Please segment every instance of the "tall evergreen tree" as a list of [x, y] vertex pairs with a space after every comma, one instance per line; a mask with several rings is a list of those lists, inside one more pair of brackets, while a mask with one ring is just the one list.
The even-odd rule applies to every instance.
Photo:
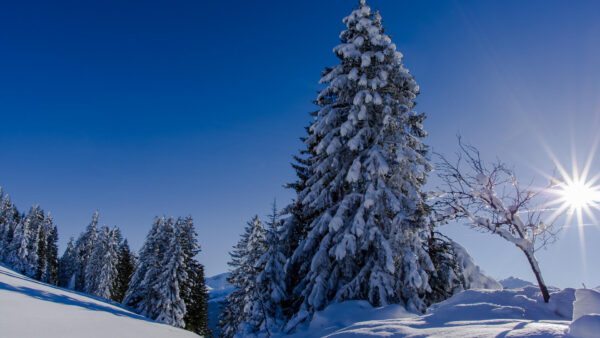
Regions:
[[59, 262], [59, 268], [58, 285], [62, 287], [73, 289], [75, 286], [75, 279], [77, 268], [77, 260], [75, 248], [75, 241], [73, 237], [71, 237], [63, 254]]
[[235, 287], [235, 291], [226, 297], [226, 301], [220, 318], [221, 334], [225, 337], [232, 337], [237, 334], [244, 335], [250, 335], [255, 333], [259, 328], [256, 327], [252, 315], [257, 312], [262, 310], [259, 306], [259, 295], [256, 286], [257, 277], [261, 270], [258, 264], [261, 258], [266, 251], [266, 242], [265, 229], [258, 216], [255, 216], [247, 225], [243, 234], [231, 253], [231, 261], [228, 263], [232, 269], [230, 274], [227, 278], [227, 282]]
[[140, 252], [138, 262], [123, 303], [134, 310], [134, 311], [150, 318], [156, 318], [158, 314], [155, 305], [160, 297], [157, 293], [155, 286], [161, 275], [164, 256], [174, 232], [174, 222], [172, 218], [167, 219], [163, 217], [161, 218], [156, 218], [152, 228], [148, 234], [145, 242]]
[[111, 299], [119, 303], [123, 301], [126, 292], [134, 270], [134, 258], [132, 253], [130, 250], [127, 240], [123, 240], [125, 241], [120, 245], [119, 249], [117, 269], [117, 275], [115, 287], [111, 297]]
[[197, 240], [197, 235], [195, 231], [192, 218], [189, 215], [185, 220], [180, 222], [181, 235], [182, 246], [186, 256], [186, 263], [188, 279], [186, 283], [185, 291], [182, 296], [186, 305], [186, 312], [184, 318], [185, 328], [206, 337], [213, 336], [209, 327], [208, 314], [208, 299], [209, 297], [205, 280], [204, 267], [194, 258], [200, 251], [200, 247]]
[[183, 220], [178, 219], [175, 225], [174, 234], [170, 239], [168, 247], [166, 249], [161, 265], [162, 270], [154, 287], [157, 298], [154, 305], [156, 313], [156, 320], [174, 326], [181, 327], [185, 327], [184, 318], [186, 311], [185, 297], [182, 295], [189, 294], [188, 271], [186, 264], [188, 264], [190, 259], [187, 254], [182, 245], [185, 240], [182, 227]]
[[58, 237], [57, 230], [53, 223], [53, 220], [49, 212], [47, 213], [38, 229], [37, 266], [36, 279], [51, 284], [57, 284], [58, 280], [58, 260], [57, 245]]
[[285, 281], [284, 268], [286, 262], [285, 249], [280, 240], [281, 236], [281, 223], [279, 217], [279, 212], [274, 200], [271, 213], [266, 224], [265, 235], [265, 251], [255, 266], [258, 270], [255, 289], [258, 295], [254, 301], [257, 303], [251, 307], [256, 310], [250, 316], [250, 324], [258, 330], [265, 330], [269, 335], [277, 333], [281, 328], [285, 322], [285, 316], [283, 307], [287, 298]]
[[29, 211], [27, 215], [21, 218], [14, 231], [13, 238], [9, 247], [9, 255], [8, 262], [12, 267], [16, 271], [30, 277], [35, 277], [38, 269], [38, 235], [39, 228], [44, 219], [43, 212], [38, 206], [34, 206]]
[[47, 239], [46, 266], [46, 273], [43, 277], [43, 281], [54, 285], [58, 285], [59, 260], [58, 255], [58, 230], [56, 226], [53, 226], [51, 229]]
[[103, 298], [110, 299], [116, 283], [117, 277], [118, 253], [118, 249], [121, 239], [120, 231], [115, 227], [111, 229], [105, 226], [100, 229], [99, 234], [85, 271], [86, 281], [85, 280], [86, 292]]
[[19, 223], [19, 215], [17, 210], [12, 203], [9, 195], [4, 195], [0, 192], [1, 201], [0, 202], [0, 261], [6, 262], [11, 252], [10, 246], [13, 239], [14, 233], [18, 223]]
[[75, 290], [80, 291], [84, 291], [86, 287], [86, 268], [95, 246], [98, 235], [98, 228], [97, 230], [99, 214], [97, 210], [93, 215], [91, 223], [87, 226], [85, 231], [80, 236], [77, 240], [75, 246], [76, 265], [77, 267], [75, 275]]
[[302, 171], [298, 180], [304, 184], [298, 195], [294, 222], [286, 221], [283, 232], [289, 236], [291, 227], [298, 228], [299, 214], [307, 223], [301, 225], [304, 232], [288, 263], [287, 274], [295, 273], [299, 278], [289, 278], [294, 318], [288, 325], [288, 330], [330, 302], [364, 298], [374, 305], [403, 302], [410, 310], [424, 310], [426, 306], [424, 295], [429, 292], [428, 275], [434, 268], [425, 248], [427, 206], [421, 188], [431, 167], [425, 157], [427, 149], [421, 140], [427, 133], [421, 127], [425, 116], [414, 111], [415, 101], [419, 88], [402, 63], [402, 55], [384, 32], [380, 15], [372, 12], [365, 1], [361, 0], [357, 9], [344, 19], [347, 29], [341, 33], [342, 43], [333, 49], [342, 63], [325, 71], [320, 83], [328, 85], [318, 96], [316, 102], [319, 107], [306, 139], [308, 172]]
[[209, 325], [208, 314], [208, 302], [209, 296], [206, 284], [204, 270], [204, 266], [195, 260], [191, 260], [189, 267], [189, 293], [185, 296], [186, 308], [186, 313], [184, 319], [186, 329], [199, 334], [205, 337], [210, 337], [213, 335]]

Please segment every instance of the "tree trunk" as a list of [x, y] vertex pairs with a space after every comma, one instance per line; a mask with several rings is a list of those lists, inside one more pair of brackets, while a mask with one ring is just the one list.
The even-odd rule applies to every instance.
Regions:
[[538, 263], [533, 253], [523, 250], [523, 251], [527, 258], [533, 271], [538, 283], [541, 292], [544, 300], [544, 302], [548, 303], [550, 298], [550, 296], [547, 288], [542, 277], [541, 272], [539, 268]]

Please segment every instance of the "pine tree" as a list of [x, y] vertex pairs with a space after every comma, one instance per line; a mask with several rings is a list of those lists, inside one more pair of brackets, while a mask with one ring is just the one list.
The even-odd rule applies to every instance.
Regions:
[[184, 319], [186, 329], [199, 334], [205, 337], [212, 337], [212, 331], [210, 330], [208, 316], [208, 302], [209, 296], [206, 285], [203, 265], [194, 260], [191, 260], [189, 268], [189, 293], [185, 296], [186, 308], [186, 313]]
[[111, 299], [117, 302], [121, 303], [123, 300], [126, 292], [134, 270], [134, 260], [133, 255], [130, 250], [127, 240], [123, 240], [125, 241], [120, 245], [119, 249], [117, 271], [117, 275], [115, 288], [112, 294]]
[[27, 215], [21, 218], [14, 231], [13, 238], [9, 247], [9, 255], [8, 262], [14, 270], [29, 277], [35, 277], [38, 269], [38, 232], [44, 217], [43, 212], [38, 206], [34, 206], [30, 210]]
[[231, 272], [226, 281], [235, 287], [235, 291], [226, 297], [226, 303], [223, 308], [220, 321], [221, 333], [224, 337], [231, 337], [237, 334], [246, 335], [250, 335], [256, 332], [258, 328], [254, 324], [252, 317], [253, 314], [261, 310], [258, 306], [258, 297], [260, 297], [256, 289], [256, 281], [261, 268], [256, 265], [266, 251], [266, 246], [265, 229], [257, 215], [247, 225], [243, 234], [231, 253], [231, 261], [228, 263], [232, 268]]
[[112, 230], [103, 225], [100, 230], [94, 249], [86, 267], [85, 275], [86, 277], [86, 292], [103, 298], [110, 299], [117, 280], [118, 249], [121, 238], [120, 231], [115, 226]]
[[189, 276], [186, 264], [189, 263], [189, 258], [182, 245], [184, 241], [182, 227], [182, 221], [180, 218], [175, 224], [174, 234], [171, 238], [168, 246], [164, 254], [161, 266], [162, 270], [159, 275], [157, 282], [154, 286], [154, 291], [157, 297], [154, 307], [156, 314], [156, 320], [174, 326], [181, 327], [185, 327], [184, 318], [186, 311], [186, 304], [183, 295], [190, 293], [187, 289]]
[[[308, 173], [301, 171], [299, 177], [304, 186], [298, 194], [294, 223], [303, 222], [297, 214], [309, 223], [301, 224], [306, 234], [301, 236], [286, 269], [287, 274], [296, 274], [298, 278], [288, 277], [295, 317], [288, 325], [288, 330], [331, 302], [352, 299], [364, 299], [375, 305], [403, 302], [408, 309], [423, 311], [427, 305], [424, 296], [429, 291], [428, 275], [434, 268], [425, 248], [427, 206], [421, 189], [430, 166], [425, 157], [427, 149], [421, 140], [427, 133], [422, 129], [423, 114], [418, 114], [413, 110], [419, 89], [413, 78], [402, 64], [402, 55], [384, 32], [380, 15], [372, 12], [363, 0], [357, 9], [344, 19], [347, 29], [341, 33], [342, 43], [334, 49], [342, 63], [325, 71], [321, 83], [327, 85], [316, 100], [319, 109], [306, 137]], [[290, 236], [290, 219], [284, 225], [284, 236]], [[287, 244], [295, 240], [283, 239]]]
[[46, 258], [47, 264], [46, 274], [44, 277], [45, 281], [50, 284], [58, 285], [58, 273], [59, 269], [58, 248], [57, 241], [58, 243], [58, 230], [56, 226], [53, 226], [47, 239], [47, 253]]
[[58, 261], [57, 244], [58, 238], [57, 229], [54, 225], [50, 213], [47, 213], [44, 217], [41, 225], [38, 229], [37, 266], [36, 279], [51, 284], [58, 284]]
[[270, 335], [277, 333], [281, 328], [285, 322], [285, 317], [283, 307], [287, 298], [285, 281], [284, 268], [286, 261], [285, 250], [280, 241], [281, 233], [279, 215], [275, 201], [274, 201], [265, 232], [265, 251], [255, 266], [258, 270], [255, 289], [258, 295], [253, 306], [255, 312], [251, 314], [249, 321], [252, 326], [257, 330], [264, 329]]
[[73, 289], [75, 286], [75, 277], [77, 269], [77, 261], [75, 247], [75, 242], [72, 236], [59, 262], [59, 266], [58, 285], [66, 288]]
[[212, 333], [209, 327], [208, 314], [208, 299], [209, 297], [205, 280], [204, 271], [204, 267], [194, 258], [200, 251], [200, 247], [197, 240], [197, 235], [195, 231], [192, 218], [189, 215], [185, 220], [181, 221], [180, 224], [182, 246], [185, 253], [188, 279], [182, 296], [186, 305], [186, 312], [184, 318], [185, 328], [206, 337], [211, 337]]
[[464, 279], [462, 268], [457, 259], [452, 240], [438, 232], [434, 231], [432, 226], [428, 240], [427, 250], [435, 268], [433, 273], [431, 274], [429, 283], [432, 288], [427, 297], [427, 305], [429, 305], [440, 302], [465, 289], [466, 289], [466, 283]]
[[0, 196], [1, 200], [0, 205], [0, 262], [7, 262], [11, 252], [10, 247], [14, 235], [15, 229], [20, 220], [19, 219], [19, 215], [17, 210], [12, 203], [9, 195], [3, 195], [0, 191]]
[[140, 256], [123, 303], [138, 313], [150, 318], [155, 319], [158, 315], [155, 305], [159, 301], [160, 297], [156, 291], [156, 285], [160, 277], [163, 268], [160, 264], [164, 261], [164, 256], [174, 232], [174, 223], [173, 218], [166, 219], [163, 217], [156, 219], [152, 228], [146, 238], [146, 240], [140, 252]]
[[74, 289], [78, 291], [84, 291], [86, 287], [86, 267], [94, 249], [98, 234], [98, 230], [97, 230], [99, 214], [97, 210], [93, 215], [91, 222], [77, 240], [75, 246], [76, 265], [77, 267], [75, 275], [75, 282]]

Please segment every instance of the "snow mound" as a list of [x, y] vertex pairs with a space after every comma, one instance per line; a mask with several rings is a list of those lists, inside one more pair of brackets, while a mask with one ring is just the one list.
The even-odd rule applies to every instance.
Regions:
[[22, 337], [77, 338], [81, 337], [94, 338], [119, 337], [170, 338], [199, 337], [192, 332], [155, 322], [127, 310], [112, 302], [98, 298], [92, 297], [36, 281], [19, 274], [0, 265], [0, 336], [5, 337]]
[[575, 293], [576, 300], [573, 305], [573, 321], [569, 328], [569, 334], [574, 337], [580, 337], [584, 338], [591, 337], [596, 337], [600, 336], [600, 292], [592, 289], [578, 289]]
[[576, 300], [573, 305], [573, 319], [574, 321], [581, 317], [585, 315], [592, 314], [600, 314], [600, 292], [590, 289], [578, 289], [575, 294]]
[[551, 298], [554, 302], [544, 303], [539, 290], [531, 286], [516, 290], [467, 290], [429, 308], [426, 314], [409, 313], [397, 304], [379, 308], [373, 308], [365, 301], [349, 301], [332, 305], [320, 312], [315, 313], [313, 321], [306, 327], [296, 332], [295, 336], [300, 337], [314, 336], [343, 337], [373, 336], [440, 337], [546, 337], [565, 336], [570, 323], [571, 313], [566, 313], [575, 298], [575, 289], [567, 289], [552, 293]]
[[399, 305], [390, 305], [385, 307], [373, 308], [367, 301], [361, 300], [356, 300], [352, 301], [347, 301], [340, 303], [334, 303], [323, 310], [315, 313], [308, 326], [301, 327], [290, 337], [323, 337], [345, 327], [352, 325], [354, 323], [369, 320], [382, 320], [406, 317], [413, 317], [417, 314], [407, 312], [403, 306]]
[[580, 317], [571, 324], [568, 332], [570, 336], [578, 338], [587, 338], [596, 337], [600, 336], [600, 314], [588, 314]]
[[462, 268], [466, 284], [466, 289], [502, 289], [502, 285], [492, 278], [484, 274], [480, 267], [475, 263], [465, 248], [456, 242], [452, 241], [457, 259], [458, 263]]
[[535, 285], [529, 281], [523, 280], [512, 276], [505, 279], [499, 281], [499, 282], [505, 290], [506, 289], [519, 289], [528, 286]]

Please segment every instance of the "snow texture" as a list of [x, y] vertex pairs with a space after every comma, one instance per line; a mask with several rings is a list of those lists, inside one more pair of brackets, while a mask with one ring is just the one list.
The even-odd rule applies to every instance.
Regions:
[[[554, 311], [556, 307], [568, 307], [574, 300], [574, 289], [566, 289], [552, 294], [551, 299], [561, 300], [556, 304], [545, 304], [538, 289], [534, 287], [527, 287], [518, 290], [468, 290], [458, 294], [445, 301], [430, 307], [425, 315], [408, 312], [398, 305], [374, 308], [364, 301], [348, 301], [332, 305], [314, 315], [312, 322], [297, 330], [294, 337], [315, 337], [319, 336], [334, 337], [387, 337], [391, 336], [414, 337], [556, 337], [566, 336], [569, 320]], [[587, 317], [582, 317], [586, 321], [592, 321]], [[588, 329], [592, 326], [587, 326], [583, 329]]]
[[7, 338], [20, 337], [75, 338], [85, 337], [90, 338], [122, 337], [135, 338], [172, 338], [199, 337], [192, 332], [155, 322], [127, 310], [114, 303], [39, 282], [19, 274], [0, 265], [0, 324], [0, 335]]
[[600, 292], [592, 289], [578, 289], [575, 293], [576, 300], [573, 305], [573, 321], [570, 326], [568, 332], [571, 336], [580, 338], [596, 337], [600, 337]]

